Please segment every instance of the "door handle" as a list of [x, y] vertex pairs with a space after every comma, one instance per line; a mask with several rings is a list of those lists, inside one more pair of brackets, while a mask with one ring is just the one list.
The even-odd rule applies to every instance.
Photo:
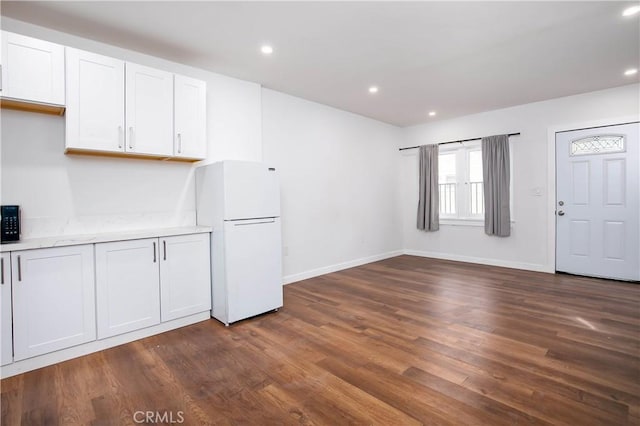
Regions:
[[246, 226], [262, 224], [266, 224], [275, 223], [275, 221], [273, 220], [270, 220], [266, 221], [255, 222], [243, 223], [237, 223], [233, 225], [235, 226]]
[[123, 148], [122, 144], [123, 136], [123, 130], [122, 126], [118, 126], [118, 148], [121, 149]]
[[129, 149], [132, 150], [133, 150], [133, 137], [134, 129], [131, 125], [129, 128]]
[[557, 212], [558, 216], [563, 216], [565, 215], [564, 211], [561, 210]]

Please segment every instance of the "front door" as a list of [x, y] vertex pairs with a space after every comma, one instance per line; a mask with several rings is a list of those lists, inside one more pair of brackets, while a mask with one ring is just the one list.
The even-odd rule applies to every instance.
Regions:
[[640, 184], [638, 169], [640, 161], [639, 136], [640, 123], [628, 124], [556, 133], [556, 227], [557, 231], [556, 252], [556, 270], [575, 274], [625, 280], [640, 280], [640, 212], [639, 208]]

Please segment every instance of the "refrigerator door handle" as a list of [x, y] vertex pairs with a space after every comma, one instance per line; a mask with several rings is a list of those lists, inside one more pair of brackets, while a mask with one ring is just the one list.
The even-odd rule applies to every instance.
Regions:
[[244, 226], [262, 224], [268, 224], [275, 223], [275, 220], [273, 219], [269, 220], [266, 220], [250, 222], [234, 223], [234, 226]]

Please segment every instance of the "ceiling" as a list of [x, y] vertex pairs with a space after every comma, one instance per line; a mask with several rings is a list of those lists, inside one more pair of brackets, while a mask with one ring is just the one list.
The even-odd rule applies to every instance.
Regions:
[[[638, 82], [638, 76], [623, 76], [624, 69], [640, 67], [640, 16], [622, 17], [622, 10], [636, 3], [611, 1], [525, 2], [180, 2], [155, 1], [149, 2], [2, 1], [1, 15], [261, 84], [266, 87], [396, 125], [405, 126]], [[260, 53], [260, 46], [266, 43], [273, 46], [274, 52], [269, 58]], [[380, 87], [378, 93], [370, 94], [367, 89], [373, 85]], [[438, 111], [435, 117], [428, 117], [428, 111]]]

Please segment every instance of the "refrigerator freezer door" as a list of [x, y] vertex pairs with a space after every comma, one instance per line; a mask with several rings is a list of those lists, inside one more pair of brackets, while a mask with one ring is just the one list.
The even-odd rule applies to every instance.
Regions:
[[276, 217], [280, 216], [280, 198], [278, 178], [275, 170], [269, 170], [268, 166], [259, 163], [236, 161], [224, 162], [224, 220], [250, 219], [255, 218]]
[[228, 292], [228, 323], [233, 322], [273, 310], [281, 307], [283, 303], [281, 249], [281, 230], [279, 217], [260, 220], [248, 220], [225, 222], [226, 287]]

